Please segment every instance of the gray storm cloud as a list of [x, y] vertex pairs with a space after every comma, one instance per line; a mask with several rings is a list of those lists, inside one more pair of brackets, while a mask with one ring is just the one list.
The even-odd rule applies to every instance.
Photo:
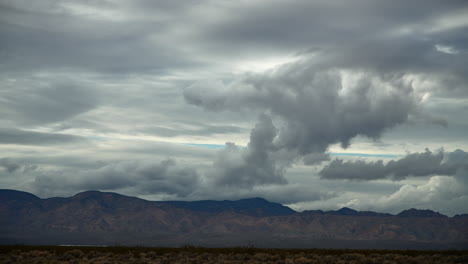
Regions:
[[373, 162], [366, 162], [361, 160], [353, 161], [344, 161], [340, 159], [336, 159], [332, 161], [322, 169], [319, 173], [322, 179], [338, 179], [361, 180], [375, 180], [388, 178], [396, 181], [405, 179], [412, 176], [417, 177], [436, 175], [446, 175], [451, 176], [462, 173], [468, 169], [468, 153], [458, 149], [452, 152], [445, 153], [442, 151], [432, 152], [426, 148], [426, 151], [421, 153], [412, 153], [400, 159], [390, 161], [386, 164], [381, 160]]
[[329, 161], [330, 159], [330, 158], [329, 154], [323, 153], [312, 153], [303, 157], [303, 160], [304, 164], [309, 165], [316, 165], [320, 164], [325, 161]]
[[[317, 152], [324, 152], [330, 144], [339, 143], [345, 147], [349, 146], [351, 139], [359, 135], [375, 138], [379, 138], [384, 131], [406, 121], [410, 115], [418, 106], [420, 97], [413, 90], [411, 82], [405, 81], [403, 75], [388, 76], [362, 72], [341, 72], [334, 69], [322, 70], [302, 62], [295, 64], [287, 65], [269, 73], [247, 76], [239, 81], [225, 85], [218, 83], [218, 88], [212, 83], [198, 83], [186, 89], [183, 94], [188, 102], [212, 110], [225, 109], [229, 110], [248, 109], [263, 111], [268, 111], [275, 117], [279, 117], [283, 124], [280, 128], [275, 143], [276, 147], [296, 151], [301, 155]], [[351, 81], [345, 81], [346, 75], [354, 75], [359, 76]]]
[[[209, 110], [229, 110], [234, 111], [245, 109], [250, 111], [265, 112], [278, 120], [278, 127], [263, 116], [252, 131], [249, 145], [245, 150], [241, 150], [243, 156], [234, 168], [222, 159], [232, 156], [234, 151], [231, 145], [222, 151], [214, 165], [218, 168], [229, 168], [225, 170], [219, 169], [221, 182], [225, 184], [239, 183], [265, 184], [267, 177], [271, 183], [279, 183], [280, 176], [277, 172], [285, 169], [300, 157], [305, 157], [304, 162], [311, 164], [326, 160], [323, 154], [331, 144], [339, 143], [344, 147], [348, 147], [352, 138], [361, 135], [376, 139], [386, 130], [407, 121], [410, 115], [417, 110], [420, 100], [419, 96], [415, 93], [410, 82], [404, 80], [404, 75], [380, 75], [374, 72], [358, 72], [333, 69], [322, 70], [310, 61], [302, 61], [283, 66], [263, 74], [251, 74], [235, 82], [226, 84], [219, 82], [198, 83], [184, 90], [185, 101]], [[350, 75], [357, 76], [349, 79]]]
[[232, 186], [251, 187], [256, 185], [271, 184], [285, 184], [286, 180], [284, 177], [284, 168], [274, 160], [271, 153], [275, 148], [273, 141], [276, 136], [276, 129], [273, 124], [271, 118], [265, 115], [261, 115], [258, 122], [251, 132], [250, 137], [250, 141], [246, 149], [237, 147], [232, 143], [227, 143], [225, 149], [220, 151], [213, 165], [213, 169], [211, 177], [215, 179], [216, 184], [223, 186]]

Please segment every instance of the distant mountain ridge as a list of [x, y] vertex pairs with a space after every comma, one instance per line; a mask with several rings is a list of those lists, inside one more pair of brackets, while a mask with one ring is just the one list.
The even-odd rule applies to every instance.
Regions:
[[21, 191], [6, 189], [0, 189], [0, 200], [40, 200], [40, 198], [30, 193]]
[[420, 210], [412, 208], [411, 209], [405, 210], [396, 215], [400, 217], [446, 217], [448, 216], [438, 213], [440, 212], [435, 212], [431, 210]]
[[297, 212], [286, 206], [259, 198], [243, 199], [235, 201], [151, 201], [110, 192], [88, 191], [64, 198], [58, 197], [42, 199], [30, 193], [11, 190], [0, 190], [0, 244], [108, 244], [163, 246], [177, 246], [188, 244], [207, 246], [241, 246], [249, 243], [264, 247], [300, 247], [429, 248], [441, 249], [454, 248], [468, 248], [468, 217], [461, 215], [450, 217], [428, 210], [409, 209], [395, 215], [365, 211], [357, 211], [346, 207], [335, 211], [312, 210], [301, 212]]
[[[186, 201], [150, 201], [135, 197], [127, 196], [112, 192], [90, 191], [85, 191], [77, 194], [71, 197], [54, 197], [42, 199], [30, 193], [20, 191], [5, 189], [0, 189], [0, 201], [5, 200], [22, 200], [37, 201], [42, 200], [49, 201], [59, 199], [102, 199], [107, 196], [112, 196], [115, 200], [114, 202], [125, 199], [138, 200], [145, 202], [153, 203], [160, 206], [165, 205], [202, 212], [218, 213], [228, 211], [255, 216], [276, 216], [298, 214], [338, 215], [359, 216], [394, 216], [393, 214], [387, 213], [381, 213], [370, 211], [359, 211], [346, 207], [336, 210], [323, 211], [321, 210], [307, 210], [302, 212], [298, 212], [290, 208], [279, 203], [270, 202], [263, 198], [258, 197], [242, 199], [233, 201], [229, 200], [218, 201], [214, 200]], [[396, 214], [396, 216], [403, 217], [449, 217], [440, 213], [427, 209], [418, 209], [412, 208]], [[459, 217], [466, 215], [462, 214]]]
[[351, 216], [378, 216], [382, 217], [393, 216], [395, 216], [389, 213], [381, 213], [369, 211], [357, 211], [353, 209], [345, 207], [342, 208], [338, 210], [323, 211], [321, 210], [307, 210], [302, 212], [302, 214], [307, 214], [312, 215], [316, 214], [321, 215], [332, 215]]

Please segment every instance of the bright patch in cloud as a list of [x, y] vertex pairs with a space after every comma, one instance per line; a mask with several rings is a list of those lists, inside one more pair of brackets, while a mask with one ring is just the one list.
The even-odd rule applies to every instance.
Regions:
[[439, 44], [436, 44], [435, 47], [437, 51], [448, 54], [457, 54], [460, 52], [454, 48], [453, 47]]

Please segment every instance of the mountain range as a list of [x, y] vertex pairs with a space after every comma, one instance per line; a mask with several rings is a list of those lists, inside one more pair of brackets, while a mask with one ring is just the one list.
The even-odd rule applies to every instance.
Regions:
[[244, 199], [235, 201], [150, 201], [108, 192], [88, 191], [64, 198], [58, 197], [43, 199], [29, 193], [12, 190], [0, 190], [0, 244], [46, 244], [180, 246], [188, 244], [197, 246], [222, 247], [245, 246], [293, 248], [378, 248], [401, 249], [468, 249], [468, 215], [464, 214], [451, 217], [429, 210], [408, 209], [396, 215], [366, 211], [357, 211], [346, 207], [335, 211], [312, 210], [301, 212], [297, 212], [286, 206], [259, 198]]

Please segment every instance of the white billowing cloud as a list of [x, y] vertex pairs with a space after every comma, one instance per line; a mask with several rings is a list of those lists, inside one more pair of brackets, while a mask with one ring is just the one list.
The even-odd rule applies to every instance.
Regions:
[[[464, 180], [447, 176], [432, 176], [425, 184], [417, 185], [407, 184], [403, 186], [396, 192], [390, 195], [379, 197], [371, 207], [385, 208], [385, 210], [399, 211], [411, 208], [430, 209], [452, 215], [463, 212], [465, 207], [468, 202], [468, 186], [466, 180], [468, 174], [467, 170], [462, 177], [466, 178]], [[355, 203], [359, 204], [361, 201]]]
[[402, 211], [410, 208], [425, 209], [433, 210], [451, 216], [465, 212], [466, 204], [468, 201], [468, 188], [467, 179], [468, 174], [466, 170], [464, 175], [460, 177], [446, 176], [431, 176], [428, 181], [410, 182], [404, 183], [394, 191], [388, 192], [375, 192], [367, 193], [349, 188], [345, 191], [336, 192], [335, 195], [322, 200], [301, 201], [290, 205], [293, 209], [301, 211], [311, 209], [334, 210], [344, 207], [348, 207], [361, 211], [367, 211], [386, 212], [396, 214]]
[[413, 185], [407, 184], [403, 186], [396, 192], [388, 196], [380, 198], [378, 202], [385, 206], [391, 206], [400, 205], [404, 203], [410, 203], [418, 207], [429, 204], [438, 200], [451, 200], [464, 194], [465, 190], [459, 184], [456, 180], [446, 176], [433, 176], [427, 183], [420, 185]]

